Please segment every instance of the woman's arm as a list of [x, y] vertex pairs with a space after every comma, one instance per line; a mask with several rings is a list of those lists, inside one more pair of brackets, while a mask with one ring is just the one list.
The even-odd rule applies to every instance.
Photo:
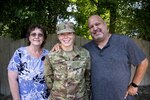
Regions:
[[20, 100], [19, 89], [18, 80], [17, 82], [18, 74], [17, 72], [8, 70], [8, 78], [10, 89], [13, 99], [14, 100]]

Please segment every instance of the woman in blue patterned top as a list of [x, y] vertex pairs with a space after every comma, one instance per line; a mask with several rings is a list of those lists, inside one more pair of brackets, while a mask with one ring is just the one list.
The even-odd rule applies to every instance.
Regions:
[[43, 73], [44, 69], [44, 65], [43, 63], [45, 56], [46, 55], [48, 54], [48, 50], [44, 49], [43, 47], [45, 43], [46, 37], [47, 39], [46, 32], [46, 31], [43, 26], [39, 25], [32, 25], [28, 28], [27, 32], [28, 46], [24, 47], [21, 47], [16, 50], [9, 63], [8, 68], [8, 78], [11, 92], [13, 99], [14, 100], [47, 100], [49, 95], [49, 93], [46, 85], [45, 82]]

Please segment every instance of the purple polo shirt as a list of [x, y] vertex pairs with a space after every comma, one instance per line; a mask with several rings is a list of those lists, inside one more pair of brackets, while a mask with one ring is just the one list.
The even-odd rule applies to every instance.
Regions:
[[[94, 41], [92, 41], [84, 45], [85, 48], [90, 52], [91, 60], [91, 71], [92, 91], [92, 100], [124, 100], [125, 93], [129, 84], [130, 79], [131, 75], [131, 65], [137, 66], [137, 65], [141, 63], [141, 61], [145, 59], [146, 56], [145, 55], [141, 49], [137, 46], [133, 40], [126, 36], [114, 34], [112, 34], [106, 46], [102, 49], [100, 49]], [[134, 97], [128, 95], [127, 100], [134, 100]]]

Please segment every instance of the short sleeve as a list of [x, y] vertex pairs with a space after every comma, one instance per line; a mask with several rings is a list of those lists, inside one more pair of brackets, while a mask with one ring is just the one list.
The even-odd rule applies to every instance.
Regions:
[[144, 53], [140, 47], [131, 39], [129, 37], [127, 44], [127, 49], [129, 57], [130, 63], [134, 65], [135, 66], [136, 66], [142, 62], [140, 61], [143, 61], [146, 57]]
[[10, 61], [7, 68], [8, 70], [17, 71], [18, 73], [18, 67], [20, 64], [20, 58], [21, 60], [20, 55], [21, 53], [18, 48], [14, 53], [11, 59], [10, 60]]

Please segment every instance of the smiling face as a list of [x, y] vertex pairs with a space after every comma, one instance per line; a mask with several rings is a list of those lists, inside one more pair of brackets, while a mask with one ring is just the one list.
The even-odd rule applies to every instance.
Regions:
[[41, 46], [44, 40], [44, 35], [41, 29], [37, 28], [36, 28], [32, 31], [31, 32], [29, 36], [30, 45], [37, 46]]
[[46, 31], [44, 27], [44, 26], [36, 24], [32, 24], [34, 25], [30, 25], [27, 30], [27, 36], [26, 34], [27, 38], [27, 42], [28, 46], [32, 44], [31, 42], [38, 41], [40, 40], [40, 43], [42, 40], [42, 44], [39, 45], [41, 45], [40, 48], [44, 48], [43, 47], [46, 41], [47, 36]]
[[105, 37], [106, 39], [108, 35], [108, 31], [106, 23], [105, 23], [101, 17], [97, 15], [94, 15], [90, 17], [88, 21], [88, 25], [89, 29], [90, 32], [92, 37], [94, 40], [99, 42], [100, 41], [104, 41]]
[[64, 32], [66, 33], [62, 33], [58, 34], [58, 38], [62, 45], [62, 48], [72, 48], [74, 43], [75, 37], [74, 33], [72, 32]]

